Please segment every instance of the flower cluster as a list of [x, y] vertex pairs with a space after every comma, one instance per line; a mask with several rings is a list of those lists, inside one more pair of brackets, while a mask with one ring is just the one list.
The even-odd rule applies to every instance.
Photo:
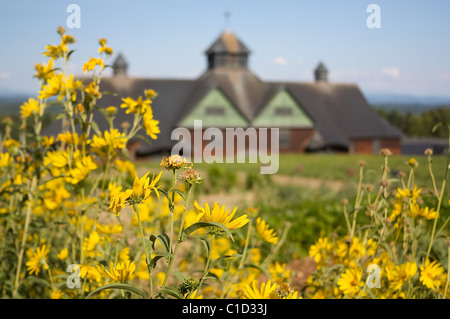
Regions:
[[[442, 253], [433, 249], [433, 241], [445, 241], [444, 237], [439, 238], [435, 234], [442, 234], [447, 220], [437, 233], [436, 227], [443, 196], [435, 186], [436, 208], [423, 202], [431, 203], [432, 198], [423, 198], [423, 189], [412, 184], [415, 168], [419, 165], [414, 158], [407, 163], [410, 168], [409, 180], [405, 182], [405, 175], [401, 176], [401, 186], [389, 192], [388, 183], [380, 183], [379, 193], [374, 195], [367, 194], [369, 204], [365, 205], [357, 200], [352, 223], [347, 209], [348, 201], [343, 202], [343, 211], [348, 227], [348, 233], [340, 237], [335, 234], [331, 236], [319, 238], [316, 243], [309, 248], [309, 256], [315, 260], [316, 270], [308, 279], [304, 297], [314, 298], [450, 298], [448, 270], [444, 270], [444, 264], [437, 259]], [[357, 227], [356, 215], [358, 210], [366, 210], [367, 224]], [[384, 150], [385, 161], [383, 181], [388, 170], [387, 159], [389, 152]], [[450, 252], [450, 246], [447, 245], [447, 256]], [[431, 152], [427, 153], [431, 164]], [[362, 197], [358, 194], [357, 199]]]

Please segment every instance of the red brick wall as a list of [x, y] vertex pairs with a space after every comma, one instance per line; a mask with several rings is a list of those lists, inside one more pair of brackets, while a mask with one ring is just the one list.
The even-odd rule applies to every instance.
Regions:
[[[353, 148], [351, 151], [352, 153], [363, 154], [374, 154], [374, 139], [353, 139]], [[389, 138], [385, 139], [379, 139], [379, 145], [380, 149], [386, 148], [390, 149], [392, 154], [400, 154], [401, 152], [400, 138]]]
[[[289, 129], [289, 137], [290, 143], [288, 147], [279, 146], [280, 153], [297, 152], [303, 152], [311, 139], [314, 133], [314, 129], [308, 129]], [[267, 130], [267, 147], [270, 152], [271, 147], [270, 142], [271, 134], [271, 130], [269, 127]], [[194, 141], [194, 134], [193, 130], [190, 130], [191, 136], [192, 154], [190, 155], [195, 156]], [[226, 131], [222, 129], [223, 137], [223, 143], [224, 145], [222, 151], [225, 156], [226, 150]], [[206, 140], [202, 140], [202, 150], [212, 141]], [[235, 155], [237, 152], [237, 139], [235, 136], [234, 149]], [[257, 148], [260, 142], [259, 130], [257, 128], [257, 141], [258, 139]], [[246, 136], [246, 150], [248, 150], [249, 144], [248, 138]]]
[[362, 154], [372, 154], [373, 152], [373, 144], [372, 139], [354, 139], [353, 142], [353, 153]]
[[306, 147], [310, 141], [314, 133], [314, 129], [290, 129], [290, 146], [286, 148], [280, 145], [280, 153], [294, 152], [294, 153], [298, 152], [302, 153], [304, 152]]
[[391, 153], [397, 155], [401, 154], [401, 142], [399, 138], [396, 138], [392, 139], [382, 139], [380, 142], [381, 149], [382, 148], [386, 148], [390, 149]]

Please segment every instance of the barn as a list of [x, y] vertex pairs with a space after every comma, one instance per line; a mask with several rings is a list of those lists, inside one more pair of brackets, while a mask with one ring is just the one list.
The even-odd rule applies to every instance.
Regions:
[[[252, 51], [232, 32], [226, 29], [205, 51], [207, 68], [197, 79], [173, 79], [137, 78], [128, 76], [128, 63], [121, 53], [117, 56], [113, 64], [113, 76], [102, 78], [101, 91], [115, 92], [115, 95], [104, 95], [99, 102], [102, 108], [112, 105], [119, 106], [122, 98], [128, 97], [137, 98], [147, 89], [152, 89], [159, 93], [152, 106], [155, 119], [159, 120], [161, 133], [157, 139], [148, 143], [139, 139], [133, 140], [129, 147], [132, 156], [136, 158], [144, 158], [154, 154], [168, 154], [177, 141], [171, 140], [171, 134], [174, 129], [181, 127], [193, 130], [195, 120], [202, 120], [204, 130], [211, 127], [222, 129], [233, 128], [279, 129], [279, 152], [330, 152], [370, 154], [377, 153], [383, 148], [389, 148], [393, 154], [400, 154], [402, 133], [378, 116], [369, 105], [356, 83], [333, 83], [328, 80], [328, 70], [321, 61], [314, 71], [314, 82], [277, 82], [263, 81], [249, 69], [248, 62]], [[115, 127], [119, 127], [124, 122], [131, 122], [131, 117], [120, 108], [116, 118]], [[47, 135], [60, 129], [60, 123], [55, 123], [45, 131]], [[98, 116], [99, 129], [107, 129], [108, 125], [102, 116]]]

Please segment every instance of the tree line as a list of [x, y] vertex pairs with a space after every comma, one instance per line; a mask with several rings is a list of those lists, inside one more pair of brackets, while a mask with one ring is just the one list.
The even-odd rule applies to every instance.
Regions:
[[376, 113], [386, 120], [388, 122], [400, 130], [407, 135], [413, 137], [425, 137], [448, 138], [449, 134], [449, 131], [443, 127], [438, 128], [433, 134], [433, 127], [438, 123], [443, 122], [450, 123], [450, 106], [441, 106], [439, 107], [425, 110], [419, 113], [413, 113], [410, 111], [404, 112], [400, 112], [394, 109], [387, 110], [379, 108], [375, 108]]

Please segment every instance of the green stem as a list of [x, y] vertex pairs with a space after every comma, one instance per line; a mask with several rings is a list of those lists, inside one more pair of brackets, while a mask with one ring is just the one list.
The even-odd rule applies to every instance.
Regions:
[[25, 248], [28, 232], [29, 225], [31, 221], [32, 209], [32, 204], [34, 201], [34, 193], [36, 186], [37, 182], [37, 178], [38, 177], [34, 176], [31, 183], [28, 202], [26, 215], [24, 229], [20, 248], [18, 260], [18, 264], [15, 278], [13, 294], [13, 299], [17, 294], [20, 282], [20, 278], [21, 270]]
[[211, 260], [212, 250], [215, 236], [213, 235], [210, 236], [210, 241], [209, 246], [210, 244], [210, 250], [208, 254], [205, 270], [198, 286], [198, 290], [200, 290], [204, 281], [206, 277], [209, 272], [209, 267]]
[[151, 259], [151, 255], [150, 257], [147, 250], [145, 247], [145, 237], [139, 212], [138, 205], [134, 204], [133, 206], [133, 210], [136, 212], [140, 229], [141, 236], [143, 248], [146, 256], [146, 262], [147, 264], [150, 277], [149, 279], [150, 285], [150, 296], [153, 296], [153, 292], [152, 269], [149, 267]]
[[284, 243], [286, 239], [287, 235], [288, 232], [291, 226], [290, 222], [286, 223], [283, 233], [278, 243], [273, 249], [271, 252], [265, 259], [262, 263], [261, 266], [263, 268], [267, 266], [278, 252], [281, 247]]
[[[447, 128], [449, 129], [449, 144], [447, 156], [447, 160], [443, 179], [441, 191], [439, 195], [439, 200], [437, 210], [438, 217], [439, 213], [445, 188], [446, 181], [448, 173], [450, 161], [450, 125], [447, 124]], [[434, 221], [431, 237], [429, 247], [428, 247], [426, 259], [429, 257], [434, 239], [435, 231], [437, 223], [438, 218], [437, 217]]]
[[180, 226], [179, 228], [178, 239], [173, 252], [173, 256], [170, 259], [169, 263], [161, 289], [165, 288], [169, 276], [179, 247], [181, 244], [183, 235], [185, 218], [187, 213], [187, 209], [189, 204], [191, 191], [192, 189], [192, 185], [187, 186], [189, 187], [182, 217]]
[[233, 285], [236, 281], [239, 275], [240, 270], [243, 268], [245, 261], [247, 257], [248, 248], [250, 240], [250, 238], [252, 230], [252, 220], [250, 220], [248, 224], [248, 226], [245, 243], [242, 256], [238, 267], [235, 274], [232, 278], [228, 285], [229, 285], [229, 289], [225, 290], [225, 288], [222, 293], [221, 299], [226, 299], [232, 290]]

